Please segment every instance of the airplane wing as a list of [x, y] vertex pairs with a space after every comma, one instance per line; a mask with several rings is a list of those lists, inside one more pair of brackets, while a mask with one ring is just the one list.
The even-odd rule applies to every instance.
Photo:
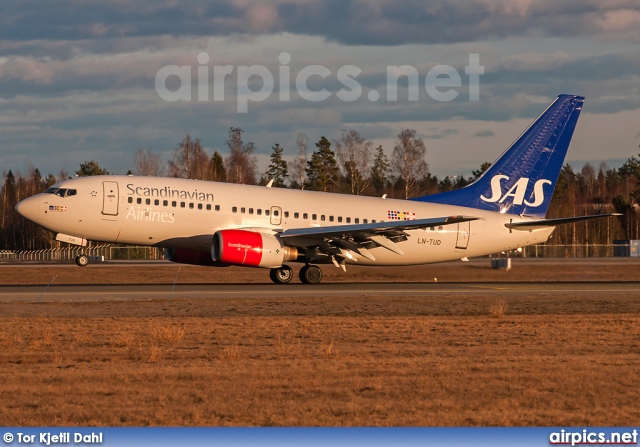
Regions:
[[399, 255], [404, 253], [395, 243], [406, 240], [408, 236], [405, 231], [429, 227], [449, 225], [478, 219], [477, 217], [463, 216], [450, 216], [425, 219], [398, 221], [390, 221], [362, 224], [316, 227], [309, 227], [285, 230], [278, 234], [289, 245], [308, 248], [315, 247], [320, 253], [331, 257], [331, 261], [336, 265], [345, 269], [344, 261], [348, 259], [355, 260], [351, 252], [356, 253], [375, 262], [375, 257], [368, 251], [373, 248], [383, 247]]
[[505, 225], [508, 229], [526, 231], [543, 227], [554, 227], [558, 225], [590, 220], [623, 215], [619, 213], [610, 213], [612, 214], [607, 214], [584, 216], [569, 217], [565, 218], [545, 219], [534, 220], [518, 222], [505, 223]]

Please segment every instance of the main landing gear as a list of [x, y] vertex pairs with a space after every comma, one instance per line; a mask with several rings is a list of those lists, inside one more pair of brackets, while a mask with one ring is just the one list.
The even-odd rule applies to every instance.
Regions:
[[[322, 278], [322, 272], [320, 268], [314, 265], [306, 265], [299, 271], [299, 277], [302, 283], [307, 284], [319, 284]], [[277, 284], [285, 284], [290, 282], [293, 277], [293, 270], [288, 265], [284, 265], [278, 268], [271, 269], [270, 274], [270, 279]]]
[[321, 282], [322, 276], [322, 272], [320, 268], [314, 265], [306, 265], [299, 271], [299, 277], [302, 283], [307, 284], [317, 284]]
[[282, 267], [276, 268], [270, 270], [270, 278], [274, 283], [279, 284], [284, 284], [288, 283], [292, 280], [293, 276], [293, 270], [288, 265], [283, 265]]

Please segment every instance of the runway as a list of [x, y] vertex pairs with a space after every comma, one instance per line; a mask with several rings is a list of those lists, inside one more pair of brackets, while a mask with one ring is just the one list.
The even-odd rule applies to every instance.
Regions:
[[312, 298], [344, 296], [349, 297], [380, 297], [452, 295], [461, 296], [476, 296], [487, 295], [496, 297], [518, 295], [591, 295], [632, 294], [640, 296], [640, 282], [514, 282], [414, 283], [338, 283], [314, 285], [291, 284], [287, 285], [263, 284], [179, 284], [174, 288], [170, 285], [52, 285], [45, 290], [45, 286], [0, 286], [0, 302], [73, 302], [174, 299], [269, 298]]

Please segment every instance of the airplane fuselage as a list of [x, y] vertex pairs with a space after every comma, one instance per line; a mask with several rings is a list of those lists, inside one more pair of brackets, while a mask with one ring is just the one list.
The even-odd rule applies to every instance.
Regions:
[[274, 235], [288, 229], [311, 227], [324, 227], [463, 215], [476, 216], [478, 220], [406, 231], [407, 238], [396, 243], [404, 254], [400, 255], [382, 247], [370, 249], [375, 261], [359, 255], [345, 261], [362, 265], [407, 265], [431, 263], [480, 256], [546, 241], [554, 229], [545, 227], [528, 231], [514, 231], [504, 226], [508, 223], [527, 221], [525, 217], [451, 205], [286, 189], [181, 179], [129, 176], [98, 176], [67, 180], [56, 184], [53, 188], [64, 193], [42, 193], [23, 201], [21, 206], [30, 208], [30, 219], [51, 231], [103, 242], [142, 245], [210, 252], [213, 235], [220, 230], [236, 229], [253, 230]]

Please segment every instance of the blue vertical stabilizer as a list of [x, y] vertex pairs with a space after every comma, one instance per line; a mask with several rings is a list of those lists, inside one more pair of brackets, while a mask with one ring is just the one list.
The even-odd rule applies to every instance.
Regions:
[[547, 109], [502, 155], [478, 180], [463, 189], [411, 199], [412, 200], [469, 207], [498, 212], [541, 217], [545, 216], [575, 128], [585, 97], [570, 95], [560, 95]]

